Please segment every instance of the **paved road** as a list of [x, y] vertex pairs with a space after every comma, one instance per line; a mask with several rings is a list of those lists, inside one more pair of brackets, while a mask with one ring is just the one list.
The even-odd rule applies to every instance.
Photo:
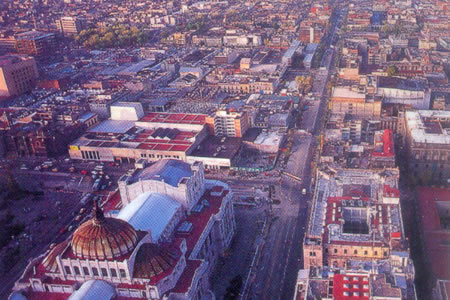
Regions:
[[313, 88], [316, 92], [317, 100], [310, 103], [310, 108], [304, 113], [301, 128], [312, 135], [294, 134], [292, 153], [286, 169], [290, 173], [301, 178], [300, 182], [287, 176], [282, 176], [282, 183], [278, 186], [276, 195], [282, 200], [279, 207], [273, 205], [273, 212], [274, 218], [269, 219], [270, 230], [263, 238], [262, 249], [255, 267], [250, 272], [248, 285], [244, 285], [244, 289], [241, 293], [242, 299], [292, 299], [298, 270], [303, 266], [302, 257], [302, 242], [304, 237], [309, 207], [310, 193], [305, 196], [301, 195], [302, 187], [309, 188], [311, 180], [311, 164], [313, 157], [312, 152], [316, 145], [315, 138], [320, 132], [327, 101], [326, 88], [330, 75], [335, 57], [334, 50], [330, 47], [336, 33], [338, 15], [332, 21], [330, 35], [327, 39], [326, 50], [321, 63], [326, 68], [317, 72]]

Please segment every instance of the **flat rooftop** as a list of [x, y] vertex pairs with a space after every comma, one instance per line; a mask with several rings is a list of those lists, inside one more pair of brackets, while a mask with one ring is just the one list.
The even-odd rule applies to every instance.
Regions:
[[241, 138], [233, 137], [227, 137], [209, 136], [198, 145], [196, 149], [190, 154], [191, 156], [204, 157], [208, 157], [223, 158], [232, 159], [236, 155], [240, 148], [242, 142]]
[[0, 56], [0, 67], [11, 64], [20, 62], [24, 60], [31, 59], [31, 57], [27, 57], [26, 55], [15, 55], [7, 54], [9, 55]]
[[206, 123], [206, 115], [200, 114], [196, 114], [174, 113], [149, 113], [139, 120], [141, 122], [165, 123], [187, 124], [191, 124], [202, 125]]
[[116, 130], [116, 127], [109, 131], [105, 130], [92, 130], [73, 143], [71, 145], [90, 147], [113, 148], [125, 148], [160, 151], [169, 151], [186, 152], [194, 142], [198, 132], [186, 131], [182, 131], [177, 129], [165, 128], [144, 129], [136, 127], [134, 125], [125, 130]]
[[387, 88], [398, 89], [414, 91], [424, 91], [425, 89], [425, 85], [424, 81], [411, 79], [406, 79], [395, 77], [378, 77], [378, 87], [383, 88]]
[[406, 111], [406, 117], [407, 127], [414, 142], [418, 143], [439, 144], [449, 145], [450, 143], [450, 122], [450, 111], [442, 111], [421, 110], [417, 111]]
[[420, 187], [418, 191], [418, 195], [420, 211], [422, 230], [424, 231], [425, 245], [425, 251], [427, 254], [430, 261], [430, 269], [436, 277], [443, 279], [450, 280], [450, 274], [448, 271], [450, 268], [450, 230], [441, 224], [441, 217], [438, 208], [439, 202], [444, 207], [448, 207], [450, 203], [450, 189], [444, 189], [428, 187]]
[[403, 231], [399, 205], [384, 203], [378, 192], [388, 185], [392, 192], [397, 191], [398, 171], [391, 170], [379, 172], [367, 170], [338, 169], [334, 176], [319, 176], [315, 193], [307, 235], [311, 237], [322, 237], [325, 243], [347, 244], [376, 242], [380, 243], [389, 238], [393, 233], [402, 235]]
[[17, 35], [16, 38], [17, 40], [26, 39], [30, 39], [35, 40], [48, 37], [50, 36], [54, 36], [54, 34], [52, 33], [47, 33], [36, 31], [29, 31]]

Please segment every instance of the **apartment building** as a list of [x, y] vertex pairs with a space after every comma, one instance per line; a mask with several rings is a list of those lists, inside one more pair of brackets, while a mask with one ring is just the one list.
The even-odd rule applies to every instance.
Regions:
[[74, 17], [61, 17], [60, 19], [56, 21], [56, 25], [59, 31], [65, 36], [69, 36], [78, 34], [82, 29], [83, 29], [84, 25], [81, 19]]
[[341, 86], [333, 88], [331, 100], [331, 111], [334, 113], [345, 113], [353, 117], [360, 118], [379, 118], [381, 114], [381, 101], [378, 99], [366, 94], [365, 92], [353, 89], [348, 86]]
[[54, 33], [45, 33], [37, 31], [28, 31], [20, 34], [16, 36], [16, 48], [19, 54], [25, 54], [33, 56], [39, 59], [47, 56], [47, 57], [54, 53], [56, 48], [56, 41]]
[[34, 58], [20, 55], [7, 55], [3, 56], [0, 56], [0, 95], [7, 96], [17, 96], [32, 90], [38, 75], [35, 59]]
[[218, 110], [213, 115], [206, 118], [206, 122], [212, 132], [217, 136], [242, 137], [245, 133], [249, 127], [248, 116], [246, 112], [238, 112], [234, 111]]

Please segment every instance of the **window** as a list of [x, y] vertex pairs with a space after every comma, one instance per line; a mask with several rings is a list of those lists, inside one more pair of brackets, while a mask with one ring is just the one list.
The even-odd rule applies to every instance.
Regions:
[[108, 276], [108, 274], [106, 268], [101, 268], [102, 276]]
[[76, 275], [80, 275], [80, 271], [79, 267], [75, 266], [74, 267], [74, 272]]
[[334, 251], [335, 254], [339, 251], [335, 248]]
[[364, 252], [364, 255], [368, 255], [368, 251], [366, 249]]
[[84, 275], [88, 275], [86, 276], [90, 275], [89, 271], [87, 267], [83, 267], [83, 271]]
[[98, 271], [96, 267], [93, 267], [92, 270], [94, 276], [98, 276], [99, 275]]
[[116, 269], [110, 269], [111, 275], [113, 277], [117, 277], [117, 274]]
[[120, 275], [122, 277], [126, 277], [126, 273], [124, 269], [119, 269]]
[[377, 256], [378, 255], [378, 251], [374, 251], [374, 255]]
[[71, 270], [69, 266], [64, 266], [65, 272], [66, 274], [70, 275], [71, 274]]
[[347, 254], [347, 249], [344, 249], [344, 254]]
[[354, 250], [354, 254], [357, 255], [358, 253], [358, 251], [356, 250]]
[[386, 251], [384, 251], [383, 256], [386, 257], [388, 256], [388, 252]]

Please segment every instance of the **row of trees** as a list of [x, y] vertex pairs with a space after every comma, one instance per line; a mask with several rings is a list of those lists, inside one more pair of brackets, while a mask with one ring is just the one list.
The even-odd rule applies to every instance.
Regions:
[[75, 41], [79, 44], [92, 49], [103, 49], [117, 47], [122, 47], [137, 46], [145, 44], [148, 40], [148, 35], [136, 27], [131, 27], [123, 25], [114, 25], [109, 27], [100, 29], [94, 28], [83, 30], [75, 37]]

